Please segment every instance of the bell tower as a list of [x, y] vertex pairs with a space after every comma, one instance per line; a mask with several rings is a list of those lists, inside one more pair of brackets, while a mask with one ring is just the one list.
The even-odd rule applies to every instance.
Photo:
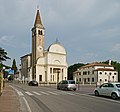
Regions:
[[32, 29], [32, 79], [35, 79], [36, 77], [36, 68], [37, 60], [39, 57], [43, 57], [44, 53], [44, 28], [42, 24], [41, 18], [40, 17], [40, 13], [38, 9], [37, 8], [36, 18], [34, 23], [34, 27]]

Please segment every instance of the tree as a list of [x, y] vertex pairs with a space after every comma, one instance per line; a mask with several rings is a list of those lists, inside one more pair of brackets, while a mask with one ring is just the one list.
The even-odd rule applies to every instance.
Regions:
[[77, 64], [72, 65], [68, 67], [68, 79], [71, 80], [73, 79], [73, 72], [74, 72], [80, 67], [84, 66], [86, 64], [81, 63], [77, 63]]
[[7, 53], [4, 49], [0, 47], [0, 63], [3, 63], [1, 62], [8, 60], [6, 59], [10, 59], [7, 55]]
[[1, 71], [3, 70], [3, 66], [4, 66], [2, 63], [2, 62], [8, 60], [6, 59], [10, 59], [7, 55], [7, 53], [4, 49], [0, 47], [0, 96], [2, 94], [3, 82], [3, 75], [2, 77], [3, 73]]
[[14, 73], [16, 73], [18, 69], [17, 70], [16, 61], [17, 60], [13, 59], [12, 68], [10, 69], [14, 70]]

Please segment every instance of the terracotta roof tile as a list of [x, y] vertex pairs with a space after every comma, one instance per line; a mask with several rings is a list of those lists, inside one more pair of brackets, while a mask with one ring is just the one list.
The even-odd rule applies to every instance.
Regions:
[[111, 65], [105, 64], [97, 62], [95, 62], [81, 67], [82, 68], [92, 67], [97, 66], [103, 66], [110, 67], [114, 67]]

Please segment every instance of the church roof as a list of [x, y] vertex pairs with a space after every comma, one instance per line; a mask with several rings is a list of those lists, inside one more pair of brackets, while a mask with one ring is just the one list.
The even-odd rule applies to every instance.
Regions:
[[34, 26], [39, 25], [42, 27], [43, 27], [40, 15], [39, 10], [37, 10], [36, 18], [35, 21]]
[[49, 46], [47, 50], [48, 52], [52, 52], [57, 53], [66, 54], [66, 50], [65, 49], [57, 39], [56, 40], [56, 41]]

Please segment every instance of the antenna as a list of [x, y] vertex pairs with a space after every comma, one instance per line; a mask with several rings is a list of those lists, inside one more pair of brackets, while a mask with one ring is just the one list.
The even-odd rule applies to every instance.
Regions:
[[37, 3], [37, 9], [39, 9], [39, 5]]
[[39, 9], [39, 0], [37, 0], [37, 9]]

